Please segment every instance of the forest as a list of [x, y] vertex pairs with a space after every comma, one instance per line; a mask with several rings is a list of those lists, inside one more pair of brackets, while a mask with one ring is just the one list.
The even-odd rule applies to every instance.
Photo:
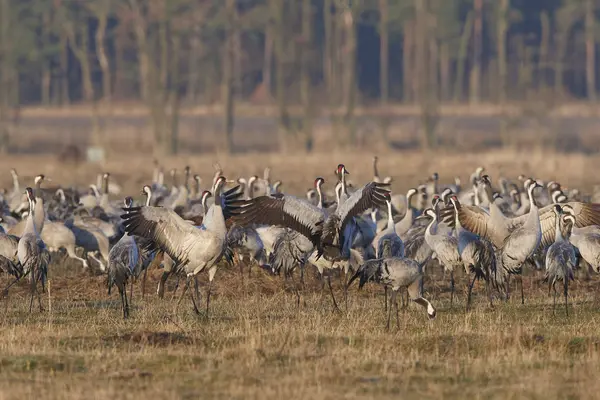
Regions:
[[[298, 138], [309, 150], [312, 134], [311, 123], [318, 115], [329, 114], [352, 143], [357, 110], [379, 110], [384, 128], [386, 110], [395, 105], [414, 105], [420, 114], [424, 147], [435, 146], [434, 134], [440, 107], [446, 103], [476, 106], [542, 103], [546, 111], [559, 104], [575, 101], [595, 102], [598, 93], [596, 49], [599, 32], [597, 21], [599, 3], [594, 0], [139, 0], [0, 0], [0, 126], [4, 137], [23, 107], [61, 107], [89, 104], [94, 127], [119, 104], [138, 104], [147, 110], [156, 141], [165, 152], [176, 152], [177, 120], [181, 109], [214, 105], [223, 119], [224, 138], [231, 137], [236, 112], [243, 105], [264, 105], [277, 118], [281, 148], [290, 147], [288, 137]], [[223, 146], [231, 148], [230, 139]]]

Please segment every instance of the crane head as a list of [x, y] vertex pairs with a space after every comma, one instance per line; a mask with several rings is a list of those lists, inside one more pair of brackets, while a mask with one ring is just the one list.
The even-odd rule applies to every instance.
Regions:
[[561, 206], [558, 204], [554, 204], [553, 209], [556, 215], [560, 215], [563, 214], [563, 210]]
[[37, 184], [41, 182], [45, 179], [45, 175], [41, 174], [37, 175], [34, 179], [34, 183]]
[[26, 194], [29, 202], [35, 203], [35, 198], [33, 190], [31, 187], [27, 187], [25, 190], [25, 194]]
[[336, 171], [336, 174], [340, 176], [341, 178], [342, 174], [346, 174], [349, 175], [349, 171], [346, 168], [344, 164], [338, 164]]
[[317, 177], [314, 182], [314, 187], [317, 188], [323, 185], [325, 181], [324, 178], [320, 177]]
[[125, 208], [131, 208], [133, 205], [133, 198], [129, 196], [127, 196], [126, 198], [125, 196], [124, 202]]

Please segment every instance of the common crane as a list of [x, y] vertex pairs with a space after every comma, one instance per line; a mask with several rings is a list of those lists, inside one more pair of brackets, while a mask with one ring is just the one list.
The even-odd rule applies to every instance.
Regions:
[[[126, 232], [150, 239], [180, 265], [188, 277], [182, 296], [184, 295], [190, 283], [190, 279], [202, 271], [207, 270], [209, 277], [206, 311], [208, 315], [212, 282], [217, 270], [217, 264], [225, 253], [227, 228], [225, 222], [233, 209], [231, 204], [232, 200], [230, 196], [238, 193], [239, 186], [223, 193], [222, 190], [227, 178], [220, 176], [216, 182], [214, 196], [215, 202], [209, 209], [200, 228], [195, 227], [185, 221], [173, 211], [165, 208], [144, 206], [125, 208], [122, 216]], [[195, 313], [199, 313], [194, 296], [193, 291], [190, 291]]]
[[[108, 295], [110, 296], [112, 287], [117, 286], [121, 298], [123, 318], [128, 318], [130, 310], [129, 303], [127, 296], [127, 283], [129, 278], [133, 276], [136, 269], [141, 262], [140, 253], [134, 237], [129, 235], [129, 233], [125, 233], [121, 239], [113, 246], [108, 255], [108, 277], [107, 281], [108, 287]], [[133, 199], [127, 196], [124, 201], [125, 208], [133, 208]]]
[[[365, 283], [372, 281], [387, 287], [391, 288], [392, 292], [390, 300], [390, 304], [394, 304], [396, 311], [397, 326], [399, 326], [399, 320], [397, 298], [398, 291], [403, 288], [407, 288], [410, 299], [416, 303], [426, 308], [428, 317], [432, 320], [436, 315], [436, 310], [430, 302], [422, 296], [422, 290], [423, 272], [422, 265], [413, 260], [399, 257], [389, 257], [391, 250], [391, 243], [387, 240], [383, 243], [385, 257], [380, 259], [369, 260], [360, 267], [348, 282], [349, 287], [355, 279], [360, 278], [359, 285], [359, 289], [363, 287]], [[392, 307], [390, 306], [388, 312], [386, 328], [389, 329], [390, 324]]]
[[[565, 309], [567, 317], [568, 315], [568, 289], [569, 281], [574, 279], [573, 270], [577, 262], [575, 250], [572, 244], [563, 237], [561, 230], [561, 223], [563, 220], [563, 211], [560, 205], [554, 205], [555, 221], [555, 241], [547, 250], [545, 262], [546, 271], [544, 281], [548, 282], [549, 286], [549, 290], [554, 289], [553, 313], [555, 310], [557, 293], [556, 286], [557, 281], [563, 281], [563, 291], [565, 302]], [[565, 221], [572, 225], [575, 223], [573, 215], [565, 215]]]
[[35, 223], [36, 203], [36, 198], [32, 189], [28, 187], [25, 192], [27, 196], [29, 204], [29, 213], [23, 234], [19, 240], [17, 254], [19, 261], [23, 268], [23, 276], [29, 275], [30, 289], [30, 299], [29, 310], [31, 313], [34, 296], [37, 296], [40, 311], [43, 310], [41, 299], [41, 293], [38, 292], [37, 283], [41, 283], [43, 292], [47, 277], [50, 260], [50, 255], [43, 241], [39, 236], [37, 227]]

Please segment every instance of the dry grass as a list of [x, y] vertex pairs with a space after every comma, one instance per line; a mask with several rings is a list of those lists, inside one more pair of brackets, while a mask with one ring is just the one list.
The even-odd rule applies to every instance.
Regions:
[[187, 297], [176, 314], [173, 300], [158, 301], [152, 293], [142, 300], [138, 289], [134, 295], [131, 320], [121, 319], [118, 296], [106, 297], [103, 278], [55, 269], [52, 282], [52, 312], [27, 314], [27, 297], [23, 289], [13, 291], [0, 309], [0, 382], [0, 397], [83, 398], [94, 392], [93, 398], [196, 398], [200, 397], [255, 398], [391, 398], [400, 395], [404, 398], [593, 398], [600, 387], [596, 378], [600, 363], [600, 346], [598, 304], [594, 298], [599, 282], [573, 285], [571, 317], [566, 317], [561, 307], [553, 317], [545, 286], [527, 285], [538, 277], [526, 278], [527, 303], [498, 303], [493, 310], [488, 307], [481, 287], [475, 286], [483, 296], [475, 297], [475, 311], [464, 312], [464, 292], [459, 295], [459, 304], [450, 309], [448, 300], [447, 281], [426, 284], [430, 297], [438, 309], [438, 319], [429, 322], [423, 310], [413, 305], [401, 313], [400, 327], [386, 331], [381, 290], [375, 287], [360, 292], [351, 289], [347, 313], [333, 313], [329, 296], [320, 294], [317, 281], [311, 276], [303, 300], [307, 303], [296, 309], [294, 294], [283, 290], [281, 281], [254, 269], [252, 278], [241, 280], [240, 273], [225, 267], [219, 272], [210, 319], [193, 315]]
[[[238, 270], [224, 266], [217, 274], [210, 319], [194, 316], [187, 298], [176, 313], [170, 295], [162, 302], [153, 294], [160, 271], [152, 271], [146, 297], [142, 299], [137, 285], [130, 320], [122, 320], [117, 293], [107, 298], [104, 277], [88, 274], [56, 257], [50, 272], [52, 311], [28, 313], [25, 286], [17, 287], [0, 305], [0, 398], [199, 398], [259, 398], [263, 399], [412, 398], [595, 398], [600, 388], [597, 377], [600, 367], [599, 304], [596, 300], [599, 280], [585, 281], [582, 276], [572, 287], [572, 310], [568, 318], [561, 307], [553, 317], [550, 298], [533, 273], [525, 279], [526, 306], [517, 301], [499, 302], [492, 311], [486, 304], [483, 287], [476, 284], [474, 312], [464, 312], [466, 277], [460, 279], [459, 305], [449, 308], [448, 281], [438, 276], [425, 284], [429, 297], [438, 309], [438, 319], [429, 322], [423, 310], [414, 305], [401, 312], [400, 328], [386, 332], [381, 288], [350, 291], [347, 313], [334, 313], [327, 293], [322, 297], [312, 269], [307, 275], [306, 304], [296, 309], [294, 294], [284, 289], [280, 278], [272, 278], [256, 268], [242, 280]], [[394, 153], [381, 158], [380, 173], [395, 177], [394, 191], [404, 190], [437, 169], [445, 181], [458, 173], [465, 180], [470, 170], [483, 163], [493, 176], [535, 172], [540, 178], [561, 180], [565, 185], [591, 189], [596, 177], [587, 172], [600, 161], [594, 156], [497, 152], [474, 154], [450, 154]], [[300, 194], [320, 174], [330, 181], [337, 162], [345, 162], [357, 184], [371, 178], [370, 156], [358, 154], [321, 154], [308, 156], [254, 155], [232, 157], [188, 156], [165, 160], [166, 167], [190, 165], [209, 180], [213, 161], [220, 161], [228, 177], [261, 172], [269, 164], [274, 179], [283, 179], [285, 190]], [[67, 168], [49, 157], [10, 157], [0, 160], [0, 170], [5, 170], [0, 186], [9, 186], [9, 166], [30, 177], [42, 171], [59, 183], [87, 183], [101, 167], [90, 165]], [[105, 166], [130, 193], [135, 193], [151, 177], [150, 161], [137, 155], [109, 161]], [[337, 278], [333, 279], [339, 301], [342, 297]]]

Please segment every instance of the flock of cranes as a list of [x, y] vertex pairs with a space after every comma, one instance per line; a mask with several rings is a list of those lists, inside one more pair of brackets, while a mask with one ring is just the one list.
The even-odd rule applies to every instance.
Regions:
[[[358, 188], [348, 181], [349, 171], [343, 163], [337, 166], [331, 191], [324, 191], [325, 179], [318, 176], [304, 198], [282, 193], [282, 181], [271, 182], [269, 168], [263, 176], [227, 180], [218, 164], [209, 190], [202, 190], [202, 178], [185, 168], [183, 181], [178, 183], [176, 170], [170, 172], [172, 184], [166, 186], [162, 169], [156, 165], [152, 183], [142, 188], [143, 202], [138, 204], [130, 197], [111, 203], [109, 194], [119, 193], [121, 189], [110, 181], [110, 174], [104, 172], [85, 194], [67, 187], [42, 188], [48, 177], [36, 175], [33, 186], [22, 191], [17, 172], [12, 169], [13, 189], [5, 191], [1, 199], [0, 270], [14, 277], [3, 293], [26, 276], [30, 284], [30, 311], [37, 296], [40, 311], [52, 254], [62, 249], [86, 269], [92, 260], [101, 272], [107, 274], [108, 294], [115, 285], [121, 297], [123, 317], [129, 317], [130, 307], [127, 286], [140, 277], [143, 286], [148, 268], [164, 268], [157, 291], [162, 299], [169, 276], [186, 278], [177, 305], [188, 292], [195, 312], [201, 314], [197, 275], [205, 270], [209, 274], [205, 314], [209, 314], [211, 290], [218, 268], [228, 264], [249, 267], [258, 264], [262, 273], [277, 274], [291, 280], [299, 307], [305, 268], [315, 266], [323, 283], [327, 282], [335, 309], [339, 309], [331, 283], [332, 272], [339, 271], [347, 307], [348, 287], [358, 278], [360, 288], [370, 281], [384, 286], [388, 328], [394, 308], [398, 324], [398, 293], [405, 289], [410, 300], [423, 307], [429, 318], [435, 318], [437, 310], [425, 294], [425, 286], [438, 264], [449, 277], [451, 307], [455, 300], [455, 271], [463, 269], [469, 277], [466, 307], [471, 308], [474, 281], [483, 279], [490, 308], [495, 298], [509, 299], [512, 276], [520, 286], [521, 302], [525, 301], [522, 279], [523, 267], [543, 271], [550, 290], [554, 292], [554, 310], [558, 293], [556, 282], [562, 282], [565, 307], [568, 316], [568, 289], [576, 268], [591, 268], [600, 273], [600, 206], [576, 190], [566, 190], [559, 183], [520, 176], [514, 180], [499, 178], [496, 188], [482, 166], [471, 174], [467, 188], [456, 178], [453, 184], [442, 185], [436, 172], [403, 195], [390, 193], [391, 177], [379, 177], [375, 156], [373, 180]], [[76, 248], [83, 248], [83, 257], [77, 255]], [[297, 270], [302, 283], [296, 282]], [[388, 308], [388, 289], [391, 294]]]

